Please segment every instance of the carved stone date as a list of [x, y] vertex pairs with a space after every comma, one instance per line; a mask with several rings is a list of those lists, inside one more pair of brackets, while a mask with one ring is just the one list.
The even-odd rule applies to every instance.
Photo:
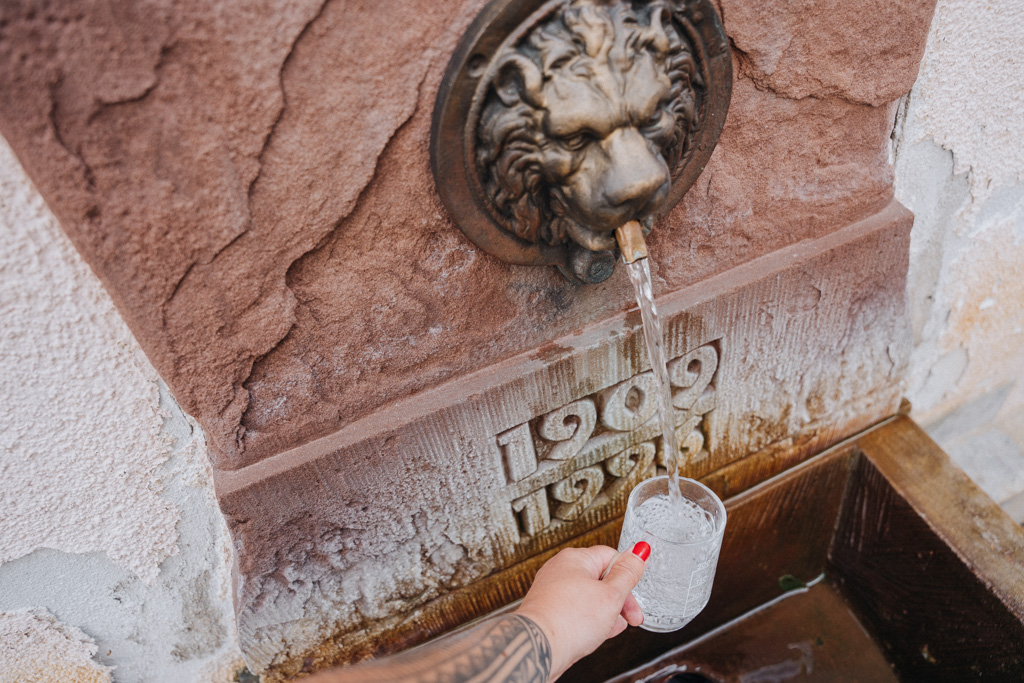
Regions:
[[[664, 467], [665, 457], [661, 442], [653, 377], [648, 371], [574, 401], [495, 436], [505, 464], [509, 498], [522, 538], [538, 537], [555, 524], [573, 522], [600, 505], [621, 503], [635, 484], [654, 473], [656, 464]], [[719, 355], [715, 343], [709, 343], [671, 360], [667, 366], [673, 393], [674, 419], [683, 462], [698, 462], [708, 455], [705, 420], [714, 403]]]

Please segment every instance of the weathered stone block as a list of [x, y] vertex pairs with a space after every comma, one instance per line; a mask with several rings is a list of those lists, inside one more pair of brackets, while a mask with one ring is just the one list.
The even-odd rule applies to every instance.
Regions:
[[875, 106], [897, 99], [909, 91], [916, 77], [925, 46], [922, 38], [928, 31], [935, 3], [895, 3], [882, 0], [863, 0], [854, 4], [841, 0], [763, 0], [759, 2], [744, 0], [721, 0], [721, 8], [744, 72], [760, 88], [793, 99], [834, 97]]
[[[431, 601], [572, 538], [621, 514], [629, 489], [655, 468], [661, 446], [637, 311], [633, 309], [539, 348], [385, 407], [335, 433], [241, 469], [217, 472], [218, 491], [235, 537], [240, 580], [236, 606], [247, 659], [259, 669], [287, 663], [328, 638], [342, 639], [350, 650], [386, 634], [405, 619], [430, 610]], [[894, 202], [878, 214], [817, 239], [782, 250], [660, 299], [672, 376], [677, 430], [687, 452], [686, 475], [700, 477], [719, 472], [755, 451], [766, 451], [781, 462], [796, 462], [896, 412], [910, 342], [904, 292], [910, 214]]]
[[[479, 252], [451, 225], [438, 200], [428, 165], [429, 126], [438, 83], [458, 39], [484, 2], [298, 0], [270, 5], [147, 0], [114, 9], [101, 0], [59, 4], [23, 0], [0, 5], [0, 127], [76, 245], [109, 290], [143, 347], [184, 408], [203, 424], [219, 469], [243, 467], [356, 422], [388, 404], [567, 335], [628, 306], [632, 296], [623, 274], [600, 286], [579, 288], [548, 269], [508, 266]], [[894, 101], [913, 81], [933, 2], [846, 8], [821, 0], [796, 6], [732, 1], [722, 3], [726, 31], [738, 47], [733, 103], [718, 147], [696, 187], [651, 236], [657, 291], [674, 291], [805, 239], [819, 237], [882, 209], [892, 196], [888, 148]]]

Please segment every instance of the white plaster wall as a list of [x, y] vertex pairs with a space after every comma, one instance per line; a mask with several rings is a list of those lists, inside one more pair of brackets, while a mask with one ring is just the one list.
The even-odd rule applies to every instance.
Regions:
[[1019, 48], [1024, 42], [1024, 2], [1005, 0], [979, 3], [968, 0], [939, 0], [919, 77], [897, 120], [894, 143], [897, 197], [917, 215], [912, 236], [909, 290], [915, 339], [907, 390], [914, 416], [973, 478], [1020, 521], [1024, 519], [1024, 183], [1024, 58]]
[[[241, 667], [230, 597], [230, 553], [225, 526], [216, 505], [201, 433], [170, 398], [100, 284], [71, 245], [5, 143], [0, 139], [0, 416], [0, 671], [30, 672], [14, 679], [39, 681], [108, 680], [170, 682], [233, 680]], [[41, 669], [34, 664], [45, 653], [48, 665]]]

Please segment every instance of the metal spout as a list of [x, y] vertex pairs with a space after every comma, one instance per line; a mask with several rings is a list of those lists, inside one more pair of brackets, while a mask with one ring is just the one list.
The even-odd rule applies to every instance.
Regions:
[[615, 236], [621, 252], [623, 261], [628, 264], [648, 257], [648, 252], [644, 238], [643, 228], [638, 221], [633, 220], [616, 229]]

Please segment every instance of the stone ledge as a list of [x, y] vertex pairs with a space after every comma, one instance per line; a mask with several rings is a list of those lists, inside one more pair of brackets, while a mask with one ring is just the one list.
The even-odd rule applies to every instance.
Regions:
[[[323, 641], [344, 639], [349, 653], [374, 651], [399, 635], [394, 628], [424, 605], [617, 519], [628, 487], [616, 477], [645, 476], [660, 445], [639, 408], [635, 424], [608, 417], [619, 385], [642, 392], [647, 363], [636, 309], [386, 407], [331, 435], [235, 471], [216, 471], [217, 489], [234, 536], [238, 577], [236, 602], [243, 649], [252, 669], [266, 671], [313, 650]], [[880, 213], [815, 240], [802, 242], [660, 299], [668, 358], [718, 358], [716, 367], [697, 397], [684, 371], [677, 376], [678, 423], [699, 454], [685, 474], [700, 477], [759, 452], [755, 474], [727, 475], [719, 486], [748, 486], [781, 463], [797, 462], [896, 412], [909, 346], [904, 289], [911, 215], [894, 201]], [[584, 501], [565, 499], [571, 478], [586, 478], [601, 490]], [[549, 512], [524, 520], [526, 493]], [[508, 449], [515, 443], [536, 459], [519, 465]], [[542, 426], [546, 419], [565, 428], [561, 433]], [[585, 439], [577, 434], [583, 424], [594, 431]]]

